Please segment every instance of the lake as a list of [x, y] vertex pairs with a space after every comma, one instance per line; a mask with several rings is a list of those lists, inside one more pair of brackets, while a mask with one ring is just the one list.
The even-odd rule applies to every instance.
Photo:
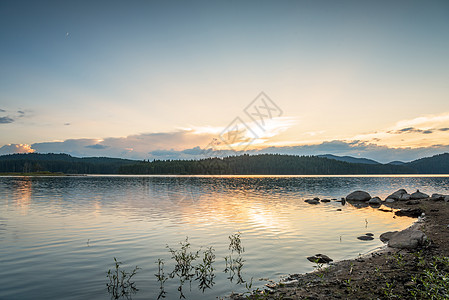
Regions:
[[[138, 291], [129, 296], [133, 299], [158, 299], [160, 285], [155, 276], [158, 272], [157, 259], [163, 259], [165, 276], [173, 270], [174, 264], [166, 245], [180, 250], [180, 242], [188, 240], [191, 245], [189, 251], [204, 250], [212, 245], [215, 256], [215, 283], [211, 289], [199, 290], [197, 279], [183, 284], [182, 293], [188, 299], [214, 299], [228, 295], [233, 291], [244, 292], [248, 289], [234, 277], [232, 282], [223, 271], [226, 267], [224, 257], [230, 255], [228, 236], [239, 232], [244, 251], [241, 255], [242, 261], [241, 278], [248, 283], [253, 278], [253, 288], [262, 287], [270, 279], [275, 281], [290, 273], [302, 273], [314, 270], [314, 264], [306, 260], [307, 256], [322, 253], [336, 260], [353, 258], [382, 246], [378, 238], [382, 232], [402, 229], [410, 225], [415, 219], [404, 217], [393, 218], [393, 214], [369, 207], [358, 207], [333, 201], [316, 205], [307, 204], [303, 200], [314, 197], [340, 199], [355, 190], [363, 190], [382, 198], [402, 187], [413, 193], [417, 189], [427, 193], [449, 193], [449, 176], [346, 176], [342, 177], [320, 176], [71, 176], [67, 177], [0, 177], [0, 277], [2, 281], [0, 288], [0, 299], [112, 299], [107, 287], [107, 270], [114, 268], [114, 257], [124, 263], [120, 266], [129, 273], [136, 265], [141, 268], [133, 278]], [[164, 282], [165, 299], [180, 299], [179, 280], [176, 276]], [[356, 237], [368, 232], [374, 233], [375, 240], [361, 241]]]

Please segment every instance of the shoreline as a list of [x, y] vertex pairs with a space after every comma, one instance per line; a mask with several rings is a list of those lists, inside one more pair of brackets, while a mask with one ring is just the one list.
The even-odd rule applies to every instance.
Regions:
[[[382, 203], [393, 210], [422, 209], [424, 217], [419, 217], [408, 227], [400, 232], [411, 230], [423, 231], [427, 239], [422, 245], [412, 249], [391, 247], [386, 244], [379, 249], [375, 249], [355, 258], [335, 262], [328, 265], [317, 265], [317, 269], [309, 273], [291, 274], [278, 282], [266, 284], [265, 288], [254, 290], [250, 293], [230, 295], [232, 300], [251, 299], [371, 299], [413, 299], [412, 295], [418, 293], [424, 288], [420, 281], [412, 278], [419, 278], [426, 271], [428, 266], [433, 266], [435, 257], [449, 257], [449, 202], [442, 200], [436, 200], [429, 197], [411, 205], [404, 201], [396, 201], [392, 203]], [[427, 297], [414, 297], [419, 300]], [[449, 272], [449, 262], [446, 270]]]

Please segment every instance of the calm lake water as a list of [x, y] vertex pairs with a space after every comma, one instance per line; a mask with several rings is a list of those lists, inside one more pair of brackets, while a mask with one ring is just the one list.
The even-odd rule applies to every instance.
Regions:
[[[272, 177], [250, 176], [199, 177], [118, 176], [86, 176], [78, 177], [0, 177], [0, 290], [0, 299], [111, 299], [105, 284], [109, 281], [105, 273], [114, 266], [114, 257], [123, 262], [123, 268], [129, 271], [136, 265], [142, 268], [134, 278], [139, 292], [132, 295], [132, 299], [157, 299], [160, 285], [156, 279], [158, 257], [165, 260], [165, 274], [169, 273], [174, 266], [166, 245], [179, 249], [179, 243], [188, 237], [193, 250], [213, 246], [215, 250], [215, 286], [203, 292], [197, 289], [198, 281], [184, 284], [183, 291], [187, 299], [214, 299], [225, 296], [234, 291], [245, 292], [245, 285], [230, 281], [224, 272], [225, 266], [224, 257], [229, 255], [229, 235], [240, 232], [245, 251], [243, 255], [244, 263], [242, 276], [246, 280], [254, 279], [253, 289], [267, 284], [259, 278], [277, 280], [283, 275], [313, 271], [315, 265], [306, 260], [307, 256], [324, 253], [336, 260], [352, 258], [381, 246], [378, 236], [385, 231], [403, 229], [414, 221], [408, 217], [393, 218], [393, 214], [368, 207], [360, 208], [335, 202], [310, 205], [302, 200], [313, 197], [338, 198], [346, 196], [349, 192], [360, 189], [382, 198], [402, 187], [411, 193], [418, 188], [425, 193], [449, 193], [449, 177], [302, 177], [292, 176]], [[165, 281], [166, 299], [179, 299], [179, 280], [175, 278]], [[375, 234], [374, 241], [360, 241], [355, 237], [368, 232]]]

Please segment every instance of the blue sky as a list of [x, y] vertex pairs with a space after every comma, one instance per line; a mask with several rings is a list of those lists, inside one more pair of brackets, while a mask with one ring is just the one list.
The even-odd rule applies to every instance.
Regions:
[[[192, 149], [205, 149], [237, 117], [255, 132], [256, 137], [246, 149], [254, 154], [266, 151], [299, 154], [317, 154], [328, 153], [369, 157], [380, 160], [408, 160], [449, 150], [449, 117], [449, 1], [110, 1], [1, 1], [0, 6], [0, 154], [19, 152], [64, 152], [79, 156], [111, 156], [141, 159], [197, 157]], [[260, 129], [244, 110], [262, 90], [283, 110], [281, 115], [271, 118], [266, 128]], [[244, 150], [234, 145], [229, 145], [221, 139], [220, 150]]]

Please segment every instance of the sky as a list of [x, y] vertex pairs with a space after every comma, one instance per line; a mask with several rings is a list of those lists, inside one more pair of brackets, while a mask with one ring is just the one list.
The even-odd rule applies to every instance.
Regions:
[[303, 155], [331, 154], [370, 158], [383, 162], [398, 160], [406, 161], [449, 151], [449, 1], [153, 1], [6, 1], [0, 1], [0, 155], [12, 153], [66, 153], [76, 156], [105, 156], [135, 159], [196, 159], [213, 155], [276, 153]]

